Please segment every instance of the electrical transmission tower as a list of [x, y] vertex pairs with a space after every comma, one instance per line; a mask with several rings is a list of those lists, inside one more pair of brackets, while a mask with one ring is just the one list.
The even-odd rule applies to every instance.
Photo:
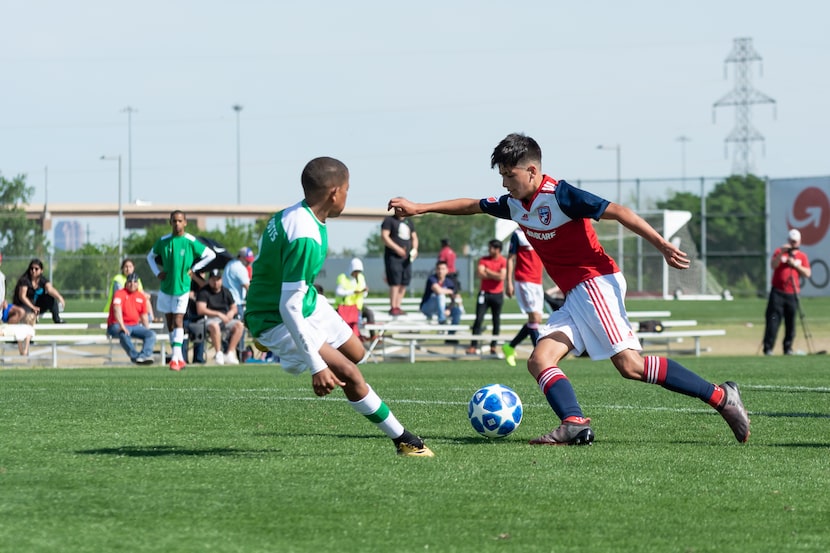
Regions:
[[[753, 88], [751, 80], [751, 64], [756, 61], [761, 62], [762, 58], [753, 47], [751, 38], [738, 38], [734, 40], [733, 49], [725, 60], [726, 64], [735, 63], [735, 87], [719, 100], [713, 104], [713, 122], [715, 115], [715, 108], [729, 106], [735, 106], [735, 126], [725, 140], [725, 155], [728, 155], [728, 142], [735, 143], [733, 162], [733, 174], [739, 174], [746, 175], [753, 170], [751, 143], [758, 141], [763, 143], [764, 137], [754, 127], [751, 122], [751, 105], [756, 104], [772, 104], [775, 110], [775, 100], [761, 92]], [[726, 76], [728, 64], [724, 70]]]

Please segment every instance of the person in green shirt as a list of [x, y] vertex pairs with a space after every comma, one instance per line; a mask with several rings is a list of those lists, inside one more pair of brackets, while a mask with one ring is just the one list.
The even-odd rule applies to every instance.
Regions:
[[185, 336], [183, 319], [187, 309], [192, 276], [208, 265], [215, 257], [215, 252], [185, 231], [187, 222], [185, 213], [177, 209], [170, 214], [170, 221], [172, 232], [159, 238], [147, 256], [148, 265], [161, 282], [157, 305], [158, 311], [165, 313], [172, 347], [171, 359], [169, 366], [171, 370], [180, 371], [186, 366], [182, 350], [182, 344]]
[[320, 157], [312, 160], [305, 166], [301, 178], [305, 199], [271, 216], [262, 234], [258, 255], [253, 263], [253, 274], [246, 302], [245, 322], [259, 349], [274, 352], [286, 373], [297, 374], [310, 370], [314, 394], [322, 397], [341, 387], [352, 408], [372, 422], [394, 442], [398, 455], [432, 457], [433, 453], [419, 437], [405, 429], [378, 395], [366, 382], [357, 364], [366, 353], [360, 340], [330, 304], [315, 289], [314, 282], [324, 263], [328, 247], [327, 219], [339, 216], [345, 208], [349, 185], [349, 171], [343, 163], [330, 157]]

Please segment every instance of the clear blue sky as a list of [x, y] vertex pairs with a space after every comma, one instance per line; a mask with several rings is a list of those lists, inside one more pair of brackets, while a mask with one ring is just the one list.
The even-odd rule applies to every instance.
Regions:
[[[290, 204], [300, 198], [299, 173], [309, 158], [327, 154], [344, 160], [352, 174], [350, 206], [381, 207], [394, 194], [422, 201], [459, 196], [481, 197], [501, 192], [498, 175], [488, 167], [491, 149], [507, 133], [522, 130], [542, 144], [546, 173], [571, 180], [615, 178], [614, 154], [595, 149], [600, 143], [621, 145], [623, 178], [681, 176], [681, 134], [690, 137], [685, 149], [687, 176], [719, 176], [731, 173], [732, 155], [724, 156], [724, 139], [734, 126], [734, 110], [720, 109], [713, 124], [712, 104], [733, 88], [733, 67], [724, 77], [724, 62], [736, 37], [750, 37], [763, 60], [763, 74], [753, 65], [753, 86], [777, 101], [777, 118], [769, 105], [753, 108], [753, 123], [767, 141], [755, 147], [755, 173], [776, 177], [830, 174], [826, 143], [830, 126], [827, 91], [830, 87], [830, 4], [816, 1], [613, 1], [575, 2], [549, 1], [342, 2], [214, 1], [66, 2], [5, 2], [0, 11], [0, 71], [3, 77], [0, 123], [0, 171], [8, 178], [24, 172], [36, 190], [33, 202], [44, 201], [44, 166], [48, 166], [49, 202], [117, 202], [115, 163], [100, 161], [101, 155], [123, 155], [125, 202], [127, 194], [127, 115], [120, 110], [132, 105], [132, 197], [159, 203], [236, 203], [236, 116], [231, 106], [240, 103], [242, 203]], [[332, 221], [335, 248], [364, 240], [370, 226]], [[94, 242], [115, 237], [111, 222], [92, 232]]]

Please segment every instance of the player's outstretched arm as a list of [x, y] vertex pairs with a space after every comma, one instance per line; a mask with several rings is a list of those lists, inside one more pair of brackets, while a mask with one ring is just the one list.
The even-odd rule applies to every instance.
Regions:
[[387, 209], [394, 210], [396, 214], [403, 216], [411, 216], [429, 213], [436, 213], [452, 215], [468, 215], [482, 213], [478, 199], [463, 198], [427, 203], [415, 203], [401, 197], [396, 197], [389, 201]]
[[612, 202], [606, 209], [601, 218], [615, 220], [627, 228], [650, 242], [663, 256], [669, 266], [678, 269], [689, 269], [690, 261], [687, 254], [662, 237], [647, 221], [628, 208]]

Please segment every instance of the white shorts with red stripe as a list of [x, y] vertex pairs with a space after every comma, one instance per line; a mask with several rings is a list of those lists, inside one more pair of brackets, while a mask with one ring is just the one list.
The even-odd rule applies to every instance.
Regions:
[[626, 349], [641, 351], [642, 347], [629, 322], [624, 304], [627, 285], [624, 278], [620, 272], [609, 275], [599, 276], [581, 283], [567, 294], [563, 307], [553, 313], [545, 325], [539, 329], [540, 337], [545, 336], [557, 331], [565, 334], [574, 345], [573, 354], [580, 355], [586, 350], [592, 360], [607, 359]]
[[542, 284], [520, 281], [515, 281], [515, 296], [518, 302], [518, 306], [523, 313], [544, 313], [544, 290]]

